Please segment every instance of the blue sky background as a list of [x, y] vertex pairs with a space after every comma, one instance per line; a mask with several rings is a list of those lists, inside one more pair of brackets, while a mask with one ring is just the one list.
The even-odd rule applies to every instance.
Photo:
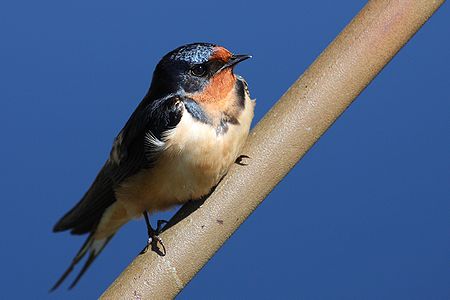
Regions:
[[[1, 139], [0, 155], [2, 196], [0, 285], [4, 299], [89, 299], [98, 297], [139, 252], [146, 241], [144, 221], [132, 221], [120, 231], [74, 290], [67, 292], [66, 285], [51, 295], [47, 291], [69, 263], [85, 238], [52, 233], [51, 229], [58, 218], [76, 203], [88, 187], [107, 156], [113, 139], [147, 90], [155, 64], [168, 51], [185, 43], [203, 41], [218, 43], [238, 53], [252, 53], [255, 57], [236, 68], [245, 77], [257, 102], [255, 122], [261, 118], [290, 85], [313, 61], [363, 6], [365, 1], [245, 1], [216, 4], [210, 1], [39, 1], [1, 1], [0, 8], [0, 117]], [[321, 299], [450, 299], [450, 117], [449, 89], [450, 85], [450, 24], [448, 3], [411, 40], [245, 223], [180, 295], [180, 299], [284, 298]], [[280, 241], [275, 252], [269, 245], [273, 239]]]

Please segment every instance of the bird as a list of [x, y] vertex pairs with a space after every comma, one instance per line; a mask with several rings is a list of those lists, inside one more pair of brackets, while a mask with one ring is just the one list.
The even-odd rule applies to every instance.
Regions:
[[147, 246], [155, 241], [163, 243], [159, 237], [160, 227], [153, 229], [150, 223], [148, 214], [169, 209], [177, 205], [200, 199], [210, 193], [237, 159], [248, 136], [254, 114], [255, 100], [251, 99], [247, 83], [244, 78], [234, 73], [234, 66], [252, 56], [234, 54], [224, 47], [210, 43], [192, 43], [177, 48], [164, 55], [155, 67], [149, 89], [122, 129], [114, 139], [109, 156], [90, 187], [78, 203], [61, 218], [53, 228], [54, 232], [68, 231], [76, 235], [88, 234], [87, 238], [67, 269], [50, 290], [57, 289], [80, 261], [88, 254], [84, 265], [68, 289], [73, 288], [118, 230], [129, 221], [144, 216], [148, 233]]

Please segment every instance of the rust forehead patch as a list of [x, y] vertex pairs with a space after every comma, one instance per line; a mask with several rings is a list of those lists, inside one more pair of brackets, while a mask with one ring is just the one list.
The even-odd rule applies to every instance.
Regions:
[[210, 55], [210, 59], [222, 60], [222, 61], [226, 62], [231, 58], [232, 54], [232, 53], [225, 48], [220, 46], [217, 46], [213, 48], [213, 52], [211, 56]]

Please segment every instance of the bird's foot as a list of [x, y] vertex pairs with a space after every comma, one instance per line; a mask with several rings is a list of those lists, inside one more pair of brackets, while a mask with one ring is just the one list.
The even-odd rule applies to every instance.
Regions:
[[[141, 253], [143, 253], [147, 252], [149, 248], [161, 256], [165, 256], [166, 254], [166, 249], [162, 240], [159, 236], [161, 232], [163, 225], [164, 224], [168, 223], [167, 221], [163, 220], [158, 220], [157, 224], [157, 228], [155, 231], [152, 227], [150, 223], [148, 215], [146, 211], [145, 210], [143, 214], [146, 222], [148, 235], [147, 245]], [[162, 251], [160, 249], [157, 244], [161, 245]]]
[[[166, 254], [166, 250], [163, 241], [159, 235], [161, 232], [164, 225], [168, 224], [168, 221], [164, 220], [158, 220], [157, 222], [157, 226], [156, 230], [151, 229], [148, 233], [147, 248], [146, 246], [147, 250], [150, 245], [152, 249], [152, 250], [156, 251], [159, 254], [163, 256]], [[160, 244], [163, 250], [163, 252], [159, 251], [158, 244], [159, 243]]]
[[[148, 236], [147, 244], [146, 247], [143, 252], [147, 252], [149, 248], [150, 249], [154, 251], [161, 256], [165, 256], [166, 254], [166, 249], [163, 242], [162, 238], [158, 235], [157, 231], [149, 231]], [[161, 246], [162, 250], [161, 252], [159, 245]]]
[[249, 158], [250, 158], [249, 156], [245, 155], [240, 155], [235, 161], [236, 164], [243, 166], [247, 165], [247, 163], [243, 162], [244, 159]]

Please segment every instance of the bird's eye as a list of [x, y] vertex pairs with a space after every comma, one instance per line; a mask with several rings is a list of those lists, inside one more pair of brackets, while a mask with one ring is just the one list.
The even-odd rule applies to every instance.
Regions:
[[200, 64], [198, 64], [191, 68], [191, 74], [198, 77], [204, 76], [206, 73], [206, 67], [204, 65]]

